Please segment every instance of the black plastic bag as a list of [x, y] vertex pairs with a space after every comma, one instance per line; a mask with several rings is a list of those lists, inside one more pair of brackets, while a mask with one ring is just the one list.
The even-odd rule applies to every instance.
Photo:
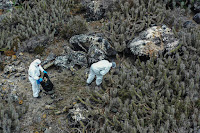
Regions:
[[47, 80], [48, 81], [44, 81], [44, 79], [41, 83], [41, 85], [46, 92], [52, 91], [53, 90], [53, 86], [54, 86], [52, 82], [50, 81], [49, 76], [45, 73], [43, 77], [43, 80], [46, 76]]

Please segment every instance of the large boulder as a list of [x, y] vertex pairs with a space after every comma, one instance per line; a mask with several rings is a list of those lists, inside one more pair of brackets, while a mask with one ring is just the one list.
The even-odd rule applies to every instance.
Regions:
[[91, 37], [87, 35], [83, 34], [79, 34], [81, 35], [75, 35], [71, 37], [69, 41], [70, 43], [71, 45], [72, 43], [73, 49], [73, 50], [78, 51], [78, 50], [87, 52], [90, 45], [90, 43]]
[[105, 59], [109, 57], [117, 55], [116, 54], [116, 52], [109, 42], [100, 34], [94, 34], [86, 35], [82, 34], [80, 35], [76, 35], [70, 38], [70, 42], [73, 46], [75, 51], [76, 50], [81, 50], [87, 53], [88, 59], [88, 63], [91, 64], [103, 59]]
[[170, 28], [169, 28], [165, 25], [161, 26], [154, 26], [140, 33], [138, 37], [134, 38], [128, 45], [128, 48], [130, 48], [131, 52], [135, 55], [143, 56], [144, 55], [150, 56], [155, 55], [157, 55], [159, 51], [164, 51], [164, 50], [168, 51], [172, 50], [177, 47], [178, 43], [179, 45], [179, 41], [175, 36], [173, 32], [172, 32]]
[[17, 72], [20, 73], [25, 72], [25, 67], [24, 63], [20, 63], [19, 61], [16, 61], [12, 63], [5, 66], [4, 69], [4, 74], [13, 74]]
[[107, 40], [100, 37], [98, 38], [99, 37], [95, 38], [94, 36], [94, 38], [91, 42], [91, 44], [88, 51], [87, 56], [88, 54], [88, 63], [91, 64], [97, 62], [101, 60], [106, 59], [112, 56], [115, 56], [117, 52], [114, 49]]
[[54, 63], [56, 56], [54, 53], [50, 53], [48, 56], [42, 63], [43, 68], [46, 69], [54, 65]]
[[199, 13], [195, 14], [195, 16], [193, 18], [194, 21], [198, 24], [200, 24], [200, 13]]
[[73, 51], [71, 48], [67, 47], [65, 49], [66, 53], [63, 55], [59, 56], [55, 58], [54, 65], [58, 67], [70, 69], [70, 68], [75, 66], [76, 65], [83, 67], [81, 66], [87, 66], [88, 63], [87, 62], [86, 53], [85, 53], [81, 51]]
[[39, 36], [35, 36], [24, 42], [23, 41], [22, 47], [21, 45], [19, 49], [20, 51], [18, 52], [27, 52], [34, 53], [32, 52], [41, 53], [44, 49], [44, 48], [48, 43], [50, 39], [48, 36], [42, 35], [37, 35]]

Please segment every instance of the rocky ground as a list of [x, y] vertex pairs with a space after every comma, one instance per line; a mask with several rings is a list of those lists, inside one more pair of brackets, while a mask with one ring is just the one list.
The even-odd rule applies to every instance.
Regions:
[[[144, 31], [143, 22], [134, 24], [140, 28], [135, 28], [131, 29], [131, 23], [119, 23], [118, 15], [115, 11], [112, 22], [107, 24], [104, 28], [105, 33], [109, 35], [102, 37], [96, 33], [101, 32], [99, 28], [106, 21], [103, 8], [93, 8], [100, 5], [97, 1], [88, 4], [89, 0], [85, 0], [82, 4], [86, 5], [88, 10], [86, 14], [88, 29], [87, 34], [83, 34], [71, 37], [68, 41], [60, 36], [51, 39], [46, 36], [32, 37], [26, 39], [16, 53], [11, 53], [14, 51], [4, 51], [4, 55], [1, 55], [0, 61], [5, 67], [3, 71], [0, 71], [0, 91], [1, 97], [4, 101], [5, 95], [9, 94], [14, 100], [14, 104], [27, 109], [19, 119], [19, 124], [21, 129], [20, 133], [62, 133], [75, 131], [80, 132], [81, 128], [84, 130], [84, 126], [78, 129], [70, 120], [72, 109], [79, 106], [81, 102], [86, 104], [89, 109], [88, 103], [93, 103], [93, 113], [100, 111], [105, 119], [106, 125], [112, 124], [113, 120], [117, 130], [122, 128], [126, 131], [126, 126], [121, 126], [125, 123], [124, 120], [126, 109], [128, 113], [128, 100], [119, 106], [122, 109], [118, 109], [119, 105], [112, 107], [114, 104], [118, 104], [120, 100], [126, 99], [130, 95], [128, 90], [135, 85], [136, 89], [131, 101], [134, 103], [138, 114], [141, 112], [140, 108], [146, 107], [148, 113], [153, 114], [153, 108], [158, 109], [143, 102], [147, 95], [143, 99], [141, 91], [142, 89], [146, 90], [147, 86], [141, 87], [140, 82], [149, 84], [150, 89], [152, 89], [151, 82], [156, 82], [157, 67], [156, 63], [151, 64], [152, 60], [145, 62], [136, 61], [137, 55], [142, 55], [140, 59], [145, 55], [145, 61], [147, 56], [153, 57], [159, 51], [171, 50], [178, 51], [176, 47], [180, 48], [179, 41], [174, 34], [176, 29], [172, 29], [174, 33], [172, 33], [170, 23], [167, 28], [166, 25], [149, 25]], [[45, 62], [51, 53], [58, 57], [53, 58], [53, 65], [46, 69], [50, 78], [54, 85], [55, 93], [51, 95], [46, 94], [44, 90], [40, 93], [41, 99], [33, 98], [32, 94], [31, 85], [28, 79], [28, 69], [31, 62], [37, 58]], [[94, 81], [90, 87], [86, 86], [87, 74], [89, 70], [89, 66], [83, 64], [89, 64], [105, 58], [116, 54], [117, 55], [109, 59], [117, 62], [117, 69], [112, 71], [104, 77], [103, 86], [106, 84], [106, 90], [96, 87]], [[193, 19], [194, 13], [191, 18], [179, 16], [182, 20], [180, 24], [178, 19], [172, 23], [176, 26], [177, 22], [179, 27], [189, 28], [197, 25], [199, 21], [199, 14], [194, 22]], [[163, 61], [170, 60], [158, 69], [164, 69], [166, 64], [168, 64], [166, 68], [170, 67], [171, 57]], [[116, 112], [122, 113], [117, 122], [113, 119], [113, 115], [118, 115]], [[134, 80], [130, 77], [131, 73], [135, 73], [141, 74], [138, 78], [134, 74]], [[102, 0], [104, 6], [109, 5], [111, 1]], [[165, 23], [166, 24], [175, 18], [169, 16]], [[142, 79], [142, 71], [148, 71], [147, 75]], [[154, 69], [152, 73], [146, 68], [148, 65]], [[31, 53], [39, 46], [39, 53]], [[85, 14], [74, 14], [83, 19]], [[198, 48], [196, 46], [189, 52], [196, 52]], [[96, 127], [101, 121], [101, 116], [97, 124], [91, 120]], [[102, 126], [104, 131], [110, 131], [109, 126], [106, 128]], [[112, 42], [115, 49], [114, 51], [109, 42]], [[80, 58], [75, 55], [85, 53]], [[171, 104], [165, 106], [173, 109]], [[93, 130], [92, 125], [87, 131]], [[90, 101], [87, 103], [87, 97], [90, 97]], [[176, 63], [175, 56], [172, 60]], [[46, 46], [46, 40], [48, 40], [48, 46]], [[130, 124], [127, 128], [133, 128]], [[198, 61], [196, 61], [197, 67], [198, 71]], [[128, 42], [131, 42], [127, 45], [123, 45]], [[165, 97], [165, 90], [162, 95]], [[197, 124], [194, 130], [197, 131]], [[71, 62], [66, 64], [66, 60]], [[47, 64], [51, 64], [51, 61], [47, 62]], [[86, 101], [81, 101], [80, 97]], [[84, 117], [79, 116], [79, 120]], [[120, 120], [121, 125], [117, 125]], [[46, 48], [41, 52], [40, 49]], [[126, 24], [128, 29], [124, 28]], [[195, 88], [197, 84], [195, 79]], [[199, 117], [197, 112], [195, 116]], [[188, 116], [189, 121], [192, 118]], [[142, 116], [140, 121], [144, 120]], [[109, 41], [104, 38], [108, 37]], [[172, 86], [171, 90], [176, 87]], [[109, 117], [111, 122], [106, 118]], [[141, 128], [137, 125], [138, 130]], [[176, 69], [176, 65], [172, 69]], [[126, 78], [127, 82], [123, 82]], [[87, 92], [91, 92], [90, 96]], [[94, 110], [98, 107], [98, 111]], [[135, 32], [134, 39], [132, 38]], [[127, 47], [130, 51], [127, 52]], [[163, 73], [158, 74], [163, 76]], [[150, 128], [145, 125], [145, 128]], [[126, 19], [122, 17], [121, 20]], [[171, 83], [171, 76], [169, 78]], [[171, 99], [169, 95], [167, 98]], [[155, 127], [160, 125], [158, 123]], [[180, 112], [179, 107], [177, 110]], [[154, 92], [156, 90], [150, 90]], [[95, 108], [95, 102], [97, 103]], [[105, 108], [101, 110], [101, 107]], [[118, 54], [115, 53], [117, 50]], [[128, 39], [133, 39], [132, 41]], [[0, 64], [1, 69], [2, 64]], [[127, 86], [131, 84], [132, 86]], [[122, 110], [125, 112], [120, 112]], [[85, 63], [86, 56], [87, 58]]]
[[[1, 72], [1, 83], [6, 84], [2, 86], [9, 89], [13, 92], [13, 86], [15, 89], [15, 93], [19, 100], [20, 99], [25, 96], [23, 103], [28, 103], [29, 108], [27, 112], [20, 120], [20, 124], [22, 128], [24, 133], [44, 130], [47, 128], [53, 132], [62, 132], [67, 131], [66, 119], [67, 113], [60, 114], [58, 111], [62, 111], [63, 107], [72, 105], [73, 101], [77, 95], [80, 95], [80, 93], [84, 93], [85, 89], [85, 80], [86, 82], [85, 71], [89, 68], [83, 68], [76, 71], [74, 75], [71, 74], [71, 71], [67, 70], [61, 71], [53, 67], [47, 70], [49, 76], [54, 85], [55, 93], [52, 95], [46, 95], [44, 90], [40, 94], [42, 98], [39, 99], [33, 98], [32, 94], [31, 85], [28, 79], [28, 75], [27, 71], [30, 64], [33, 60], [37, 58], [44, 59], [46, 56], [37, 56], [33, 54], [25, 53], [21, 54], [21, 55], [17, 57], [13, 63], [20, 62], [17, 66], [16, 64], [15, 67], [23, 66], [23, 72], [19, 73], [12, 72], [8, 75]], [[46, 108], [46, 104], [54, 108], [50, 110]], [[57, 111], [59, 115], [55, 115]], [[12, 87], [9, 85], [12, 84]]]
[[[87, 88], [86, 84], [87, 74], [89, 71], [89, 67], [75, 68], [73, 72], [68, 69], [60, 69], [53, 66], [47, 69], [46, 70], [51, 80], [54, 85], [55, 93], [51, 95], [46, 94], [42, 87], [40, 89], [43, 91], [40, 93], [41, 99], [33, 98], [32, 93], [31, 85], [28, 79], [28, 69], [31, 62], [37, 58], [41, 59], [43, 61], [47, 58], [50, 53], [57, 55], [64, 53], [63, 47], [69, 43], [62, 39], [58, 39], [54, 38], [56, 39], [47, 47], [42, 55], [32, 53], [24, 52], [18, 53], [18, 56], [14, 55], [8, 56], [2, 55], [1, 59], [6, 61], [4, 61], [4, 66], [11, 66], [6, 69], [0, 73], [0, 82], [3, 88], [9, 89], [18, 102], [23, 98], [23, 104], [20, 106], [28, 106], [27, 113], [20, 118], [21, 133], [34, 133], [38, 132], [51, 133], [60, 132], [58, 133], [71, 132], [67, 124], [68, 108], [72, 109], [72, 105], [76, 104], [77, 96], [88, 96], [85, 92]], [[96, 32], [101, 25], [102, 20], [88, 23], [90, 32]], [[91, 86], [95, 86], [94, 82]]]

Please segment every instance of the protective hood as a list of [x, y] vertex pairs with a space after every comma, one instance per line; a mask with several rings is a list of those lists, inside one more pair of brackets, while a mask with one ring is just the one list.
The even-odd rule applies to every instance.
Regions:
[[41, 64], [41, 61], [38, 59], [37, 59], [32, 62], [34, 66], [39, 66], [37, 65]]

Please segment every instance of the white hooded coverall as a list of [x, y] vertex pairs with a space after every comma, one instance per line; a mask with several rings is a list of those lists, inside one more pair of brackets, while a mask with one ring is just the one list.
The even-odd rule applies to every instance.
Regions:
[[29, 76], [29, 81], [30, 81], [32, 85], [33, 97], [37, 97], [39, 96], [40, 88], [40, 84], [37, 84], [37, 80], [38, 80], [40, 75], [40, 71], [43, 72], [44, 70], [40, 64], [41, 64], [41, 61], [38, 59], [35, 60], [30, 64], [28, 72]]
[[95, 77], [96, 74], [96, 85], [100, 85], [102, 82], [103, 76], [107, 73], [108, 73], [112, 66], [112, 62], [111, 64], [110, 62], [106, 60], [102, 60], [98, 62], [91, 65], [90, 70], [89, 77], [88, 75], [87, 83], [90, 84], [93, 80]]

